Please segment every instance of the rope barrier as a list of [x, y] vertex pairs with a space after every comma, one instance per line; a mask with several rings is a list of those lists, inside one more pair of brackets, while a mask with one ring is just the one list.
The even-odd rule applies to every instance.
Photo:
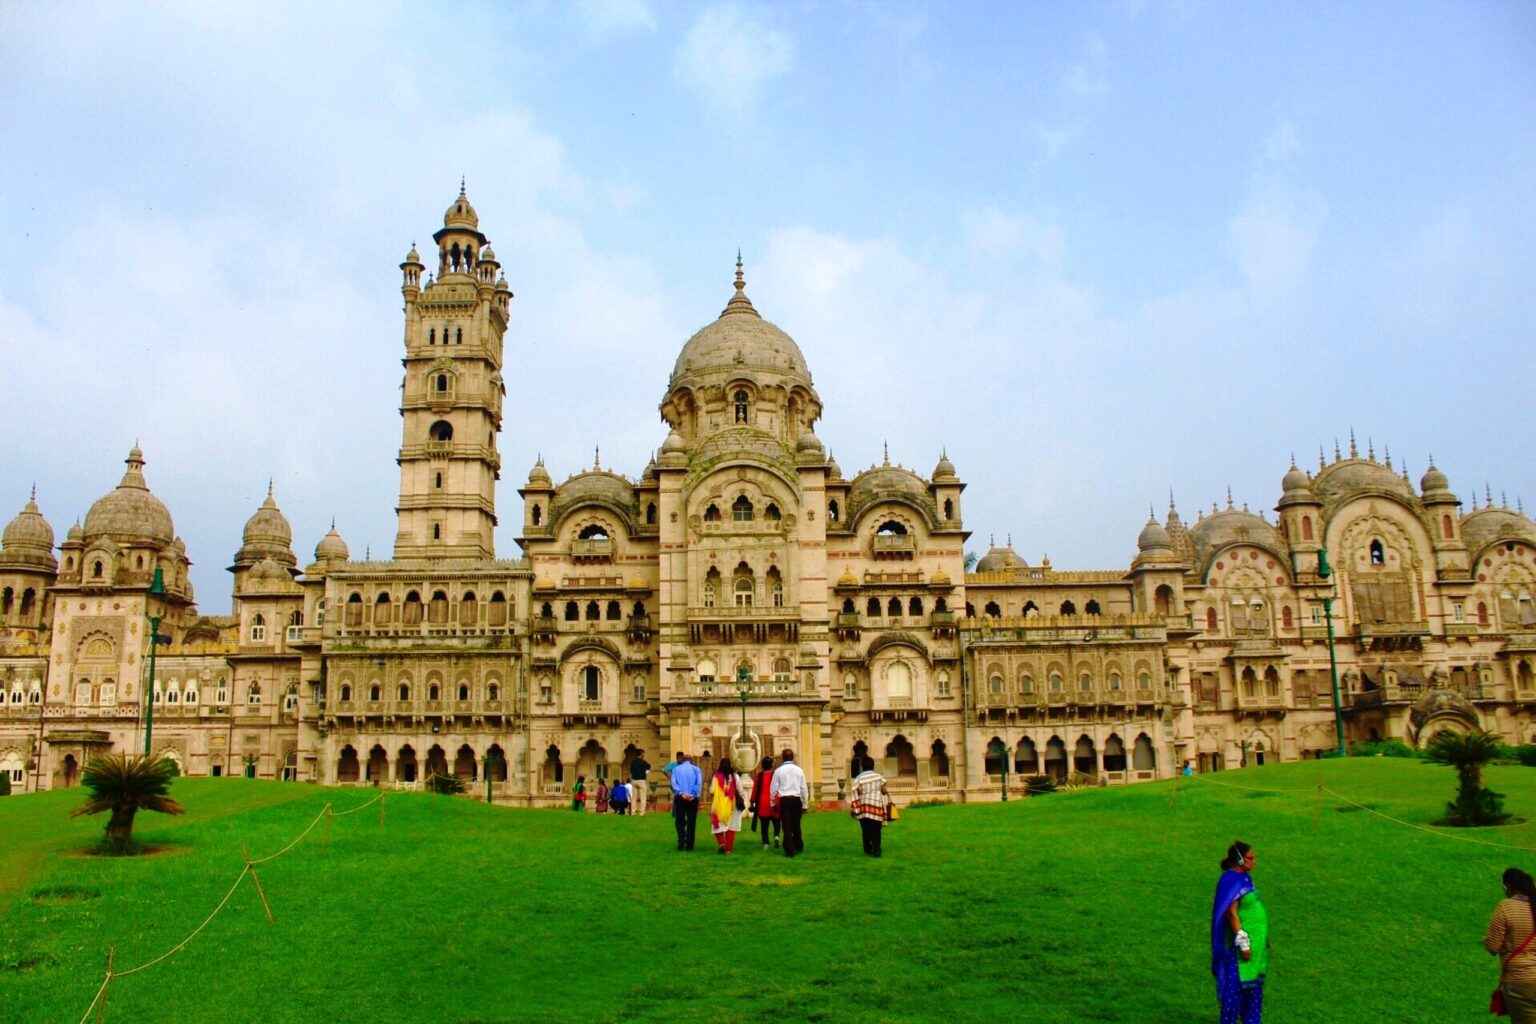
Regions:
[[327, 802], [320, 812], [299, 835], [277, 852], [259, 859], [252, 860], [242, 847], [244, 867], [212, 912], [185, 938], [167, 951], [147, 962], [123, 971], [114, 971], [115, 946], [110, 949], [106, 975], [80, 1020], [80, 1024], [85, 1024], [94, 1010], [98, 1012], [98, 1020], [102, 1020], [105, 1012], [105, 995], [112, 981], [135, 974], [157, 965], [183, 949], [206, 928], [225, 907], [247, 875], [251, 876], [270, 923], [274, 923], [270, 908], [255, 871], [255, 865], [268, 863], [292, 851], [323, 819], [326, 823], [326, 837], [328, 842], [330, 819], [359, 811], [383, 800], [384, 793], [380, 794], [373, 799], [355, 808], [342, 812], [334, 812], [332, 803]]
[[355, 808], [341, 812], [333, 812], [333, 817], [340, 817], [355, 813], [365, 809], [375, 803], [382, 801], [384, 795], [382, 792], [371, 800]]

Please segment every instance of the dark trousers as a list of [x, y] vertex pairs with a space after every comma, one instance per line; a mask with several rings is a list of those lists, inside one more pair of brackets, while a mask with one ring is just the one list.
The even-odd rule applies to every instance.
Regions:
[[778, 803], [779, 818], [782, 824], [783, 847], [787, 857], [792, 857], [804, 851], [804, 844], [801, 829], [803, 806], [801, 799], [796, 796], [780, 796]]
[[780, 819], [760, 816], [754, 816], [753, 823], [754, 830], [760, 831], [762, 844], [766, 847], [769, 843], [770, 826], [774, 838], [778, 838], [781, 834]]
[[884, 823], [877, 819], [859, 817], [859, 823], [862, 835], [863, 850], [865, 854], [877, 857], [881, 856], [881, 842]]
[[672, 812], [676, 829], [678, 846], [678, 850], [692, 850], [694, 846], [698, 808], [698, 800], [679, 797], [674, 797], [672, 804]]

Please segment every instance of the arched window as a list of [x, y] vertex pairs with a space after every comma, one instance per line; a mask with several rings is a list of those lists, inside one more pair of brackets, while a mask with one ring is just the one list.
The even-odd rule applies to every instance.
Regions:
[[378, 702], [381, 698], [381, 687], [377, 684], [372, 684], [369, 689], [369, 701]]
[[266, 626], [264, 617], [258, 613], [252, 617], [249, 634], [250, 640], [254, 642], [260, 642], [265, 640], [266, 636]]
[[260, 705], [262, 702], [262, 690], [260, 684], [254, 682], [248, 687], [247, 700], [248, 705]]
[[893, 597], [889, 599], [887, 606], [887, 614], [892, 618], [899, 618], [902, 613], [902, 604], [899, 598]]
[[488, 684], [487, 689], [487, 699], [492, 702], [499, 701], [499, 684], [493, 682]]
[[103, 574], [103, 561], [99, 560], [94, 561], [92, 574], [94, 578], [101, 578]]
[[472, 626], [478, 623], [478, 607], [477, 596], [474, 591], [465, 591], [461, 598], [459, 608], [459, 621], [461, 625]]
[[1087, 672], [1080, 674], [1079, 681], [1079, 690], [1085, 692], [1091, 691], [1093, 688], [1092, 678]]
[[403, 682], [398, 684], [397, 695], [399, 701], [405, 702], [410, 700], [410, 688], [409, 684]]
[[702, 593], [705, 608], [711, 608], [716, 607], [721, 580], [720, 572], [712, 566], [706, 575]]
[[995, 601], [989, 601], [984, 607], [983, 611], [985, 616], [1000, 618], [1002, 614], [1000, 607]]
[[788, 658], [779, 658], [774, 660], [773, 669], [773, 677], [776, 682], [788, 682], [792, 680], [792, 667]]
[[739, 522], [752, 521], [754, 517], [754, 512], [752, 504], [745, 494], [741, 494], [732, 505], [732, 512], [733, 520]]
[[448, 390], [448, 383], [449, 377], [445, 374], [438, 374], [435, 379], [435, 390], [439, 393], [446, 393]]
[[909, 699], [912, 695], [912, 674], [910, 669], [904, 662], [898, 661], [892, 663], [888, 668], [885, 675], [887, 694], [891, 699]]
[[1310, 516], [1304, 515], [1301, 522], [1302, 526], [1302, 539], [1306, 541], [1310, 541], [1314, 539], [1313, 532], [1313, 525]]
[[437, 420], [429, 427], [429, 440], [437, 442], [444, 442], [451, 441], [453, 436], [453, 426], [445, 420]]
[[994, 695], [1000, 695], [1004, 693], [1005, 689], [1003, 676], [999, 673], [995, 672], [989, 676], [989, 692]]
[[924, 613], [922, 598], [915, 596], [908, 601], [908, 615], [915, 617], [920, 616]]
[[835, 499], [828, 503], [827, 517], [829, 521], [834, 523], [839, 521], [839, 504]]
[[579, 605], [574, 601], [569, 601], [565, 603], [564, 616], [565, 621], [578, 621], [579, 617]]
[[434, 327], [429, 330], [429, 345], [436, 345], [436, 332]]
[[721, 519], [721, 514], [717, 505], [712, 503], [706, 509], [703, 517], [705, 522], [719, 522]]
[[734, 401], [734, 422], [744, 424], [749, 422], [749, 400], [748, 393], [744, 390], [738, 390], [733, 397]]
[[1215, 631], [1217, 628], [1217, 615], [1215, 607], [1213, 606], [1206, 609], [1206, 631]]
[[1478, 626], [1487, 626], [1489, 623], [1489, 618], [1488, 609], [1486, 603], [1480, 601], [1477, 606]]
[[596, 701], [600, 699], [600, 685], [601, 675], [598, 667], [589, 665], [583, 668], [581, 674], [581, 699], [588, 701]]
[[1099, 602], [1091, 598], [1084, 609], [1086, 615], [1100, 615], [1101, 613]]
[[350, 684], [342, 684], [339, 693], [339, 698], [341, 702], [346, 703], [352, 701], [352, 688]]
[[655, 525], [657, 512], [656, 506], [654, 502], [647, 504], [646, 511], [646, 518], [645, 520], [648, 525]]
[[470, 692], [468, 684], [460, 683], [457, 689], [457, 699], [461, 702], [468, 701]]
[[1293, 626], [1293, 612], [1290, 606], [1282, 606], [1282, 627], [1290, 630]]
[[753, 605], [754, 589], [753, 580], [749, 577], [738, 577], [734, 582], [733, 586], [734, 602], [737, 607], [749, 607]]
[[622, 615], [620, 603], [616, 600], [611, 600], [607, 603], [605, 617], [608, 621], [616, 621], [620, 619]]
[[540, 505], [536, 504], [532, 507], [531, 518], [532, 523], [535, 527], [541, 525], [542, 515], [542, 510]]
[[1379, 539], [1372, 539], [1370, 546], [1370, 563], [1373, 565], [1385, 565], [1385, 560], [1384, 546]]
[[770, 503], [765, 507], [764, 514], [766, 520], [774, 522], [779, 522], [782, 518], [781, 513], [777, 505], [773, 503]]
[[1023, 617], [1027, 619], [1037, 616], [1039, 613], [1038, 606], [1031, 600], [1026, 602], [1022, 610]]
[[402, 624], [407, 625], [418, 625], [422, 622], [423, 614], [423, 607], [419, 593], [412, 589], [407, 594], [402, 606]]
[[589, 621], [595, 621], [600, 619], [600, 609], [597, 601], [592, 600], [587, 603], [585, 617]]
[[445, 592], [438, 590], [433, 592], [428, 609], [428, 622], [439, 624], [446, 624], [448, 620], [448, 599]]
[[843, 679], [845, 699], [857, 699], [859, 692], [857, 676], [851, 672], [845, 672]]
[[1063, 616], [1072, 616], [1077, 614], [1076, 605], [1070, 600], [1066, 600], [1060, 606], [1059, 613]]
[[1019, 679], [1019, 692], [1025, 694], [1032, 694], [1036, 691], [1032, 675], [1027, 672], [1021, 675]]
[[954, 516], [953, 499], [945, 499], [943, 506], [943, 514], [946, 521], [953, 520]]
[[1154, 595], [1154, 611], [1160, 615], [1167, 615], [1171, 614], [1173, 592], [1169, 586], [1165, 584], [1158, 587]]
[[1444, 539], [1453, 539], [1454, 535], [1454, 530], [1452, 517], [1448, 514], [1442, 515], [1442, 528]]
[[870, 597], [867, 602], [866, 613], [870, 618], [878, 619], [881, 614], [881, 605], [878, 598]]
[[440, 685], [434, 682], [429, 684], [427, 697], [428, 701], [436, 702], [440, 700]]
[[768, 581], [770, 596], [770, 602], [773, 607], [784, 607], [784, 587], [782, 578], [777, 567], [771, 567], [768, 573]]

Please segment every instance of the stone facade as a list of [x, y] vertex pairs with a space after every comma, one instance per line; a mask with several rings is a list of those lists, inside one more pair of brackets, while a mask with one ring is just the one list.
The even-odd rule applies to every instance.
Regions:
[[[927, 477], [888, 460], [847, 478], [814, 432], [823, 407], [800, 347], [754, 309], [740, 268], [725, 310], [683, 345], [659, 408], [669, 430], [655, 460], [634, 479], [595, 465], [557, 484], [540, 462], [520, 489], [522, 558], [498, 559], [493, 548], [503, 398], [502, 349], [513, 296], [463, 191], [446, 212], [433, 276], [413, 249], [401, 266], [405, 313], [398, 531], [392, 560], [355, 562], [334, 526], [301, 570], [288, 525], [271, 493], [246, 524], [233, 564], [233, 614], [199, 616], [169, 510], [149, 491], [137, 447], [121, 480], [58, 545], [33, 496], [0, 541], [0, 761], [18, 791], [74, 785], [88, 756], [143, 747], [146, 706], [153, 708], [152, 748], [191, 772], [350, 784], [419, 785], [431, 772], [462, 774], [503, 803], [556, 805], [576, 776], [616, 775], [638, 748], [656, 765], [685, 748], [709, 763], [794, 749], [822, 799], [836, 799], [858, 755], [880, 760], [898, 798], [997, 799], [1007, 774], [1079, 774], [1113, 784], [1165, 777], [1189, 759], [1204, 769], [1317, 756], [1336, 746], [1326, 603], [1330, 601], [1346, 734], [1421, 743], [1441, 729], [1488, 728], [1514, 743], [1536, 738], [1536, 522], [1487, 500], [1467, 514], [1433, 465], [1417, 486], [1368, 449], [1285, 472], [1274, 520], [1227, 505], [1186, 524], [1174, 509], [1143, 527], [1126, 570], [1060, 571], [995, 545], [967, 573], [961, 479], [945, 456]], [[1334, 573], [1318, 573], [1325, 547]]]

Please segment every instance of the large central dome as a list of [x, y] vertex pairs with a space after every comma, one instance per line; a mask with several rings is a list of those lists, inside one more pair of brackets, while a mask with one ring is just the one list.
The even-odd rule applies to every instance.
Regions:
[[718, 318], [694, 334], [681, 350], [672, 373], [672, 386], [685, 382], [699, 382], [723, 374], [734, 376], [749, 372], [767, 372], [810, 387], [810, 374], [803, 355], [795, 341], [778, 327], [762, 318], [746, 295], [742, 267], [738, 259], [734, 294]]

